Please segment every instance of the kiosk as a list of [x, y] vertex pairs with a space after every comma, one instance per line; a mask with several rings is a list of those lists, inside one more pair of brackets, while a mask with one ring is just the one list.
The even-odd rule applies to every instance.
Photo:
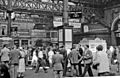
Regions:
[[72, 43], [73, 39], [73, 26], [59, 26], [58, 29], [58, 36], [59, 34], [58, 39], [59, 47], [63, 45], [64, 45], [66, 49], [71, 48], [72, 48], [73, 42]]

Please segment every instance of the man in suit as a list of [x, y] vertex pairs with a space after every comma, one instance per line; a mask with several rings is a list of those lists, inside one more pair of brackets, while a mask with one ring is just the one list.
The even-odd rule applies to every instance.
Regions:
[[63, 74], [62, 76], [63, 71], [62, 73], [63, 69], [63, 65], [62, 67], [63, 59], [63, 55], [59, 53], [61, 52], [59, 51], [55, 51], [56, 54], [52, 56], [52, 64], [55, 75], [55, 78], [58, 78], [59, 75], [59, 78], [62, 78]]

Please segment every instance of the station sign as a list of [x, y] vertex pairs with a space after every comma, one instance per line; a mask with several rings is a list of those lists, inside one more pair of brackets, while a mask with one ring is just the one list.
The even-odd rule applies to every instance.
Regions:
[[[81, 24], [79, 19], [69, 19], [69, 25], [73, 26], [73, 28], [81, 28]], [[63, 21], [62, 17], [54, 17], [53, 21], [54, 27], [62, 26], [63, 25]]]

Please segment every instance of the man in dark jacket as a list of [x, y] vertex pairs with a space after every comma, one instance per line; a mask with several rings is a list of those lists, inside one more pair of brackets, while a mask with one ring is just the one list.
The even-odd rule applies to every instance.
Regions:
[[[59, 51], [54, 52], [56, 53], [56, 54], [52, 56], [52, 64], [55, 75], [55, 78], [64, 78], [61, 76], [63, 76], [62, 74], [63, 68], [62, 64], [63, 62], [63, 55], [59, 53]], [[58, 76], [59, 76], [60, 77], [58, 77]]]
[[67, 51], [64, 46], [61, 46], [60, 49], [60, 54], [64, 55], [63, 56], [64, 61], [63, 64], [63, 76], [66, 76], [67, 68], [67, 61], [68, 63], [67, 58]]
[[[79, 70], [78, 68], [79, 72], [79, 76], [83, 75], [82, 74], [82, 63], [81, 65], [82, 59], [80, 62], [79, 60], [78, 66]], [[79, 59], [82, 58], [83, 54], [83, 50], [81, 46], [79, 48], [79, 54], [82, 55], [78, 57]]]
[[0, 78], [10, 78], [10, 74], [8, 70], [8, 68], [5, 64], [1, 64], [0, 62]]

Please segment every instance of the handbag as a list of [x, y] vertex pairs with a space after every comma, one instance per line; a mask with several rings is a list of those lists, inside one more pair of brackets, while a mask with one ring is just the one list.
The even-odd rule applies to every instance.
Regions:
[[99, 63], [95, 63], [97, 64], [93, 64], [92, 67], [93, 69], [97, 70], [97, 68], [99, 65]]

